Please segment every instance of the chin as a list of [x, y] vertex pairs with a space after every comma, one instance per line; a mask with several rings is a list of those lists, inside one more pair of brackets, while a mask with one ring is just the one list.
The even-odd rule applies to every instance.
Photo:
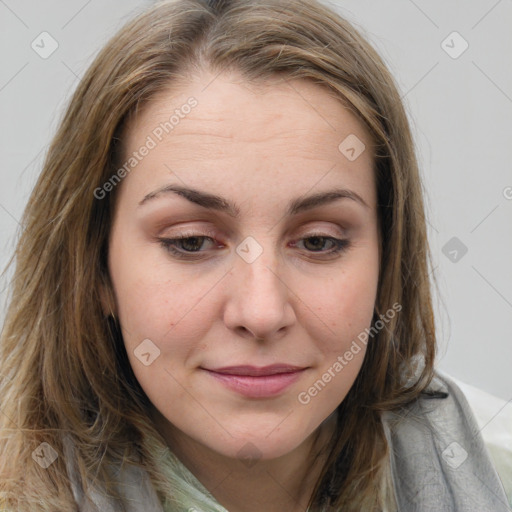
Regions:
[[249, 437], [237, 440], [228, 447], [217, 447], [221, 449], [218, 453], [227, 457], [239, 460], [249, 466], [259, 461], [268, 461], [277, 459], [290, 453], [300, 445], [306, 439], [302, 438], [292, 439], [288, 436], [284, 438], [277, 437], [271, 441], [263, 437], [254, 436], [251, 440]]
[[272, 460], [286, 455], [292, 452], [309, 438], [310, 433], [300, 431], [296, 425], [290, 425], [290, 429], [279, 427], [277, 422], [273, 429], [269, 429], [267, 426], [258, 428], [256, 421], [250, 426], [240, 426], [236, 429], [234, 428], [230, 429], [231, 437], [220, 439], [216, 442], [211, 438], [208, 439], [208, 444], [211, 449], [224, 456], [235, 459], [239, 459], [243, 461]]

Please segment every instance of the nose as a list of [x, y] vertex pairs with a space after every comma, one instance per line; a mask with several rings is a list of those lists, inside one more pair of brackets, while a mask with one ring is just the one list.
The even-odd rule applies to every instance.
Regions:
[[254, 338], [265, 341], [269, 341], [280, 338], [286, 333], [296, 320], [294, 309], [290, 300], [293, 296], [293, 292], [280, 274], [276, 259], [266, 255], [271, 251], [265, 251], [254, 261], [249, 263], [240, 257], [236, 256], [234, 265], [229, 274], [228, 296], [224, 307], [224, 323], [231, 330], [236, 332], [240, 336], [250, 339]]

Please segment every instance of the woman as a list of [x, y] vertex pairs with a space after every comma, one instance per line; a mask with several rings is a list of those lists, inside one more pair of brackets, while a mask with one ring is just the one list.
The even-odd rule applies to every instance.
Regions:
[[377, 54], [348, 23], [316, 1], [213, 2], [179, 0], [160, 3], [124, 27], [99, 54], [76, 91], [47, 156], [46, 163], [25, 212], [10, 303], [2, 339], [1, 489], [5, 510], [92, 511], [119, 510], [311, 511], [328, 510], [507, 510], [505, 495], [464, 398], [454, 383], [434, 373], [435, 337], [428, 273], [428, 251], [421, 188], [409, 126], [394, 82]]

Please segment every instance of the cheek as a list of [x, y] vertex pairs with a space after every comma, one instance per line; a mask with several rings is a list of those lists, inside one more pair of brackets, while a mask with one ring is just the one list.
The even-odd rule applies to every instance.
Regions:
[[[148, 250], [146, 246], [135, 244], [128, 248], [118, 237], [111, 243], [110, 260], [110, 272], [117, 302], [117, 315], [123, 328], [123, 335], [127, 351], [131, 358], [135, 349], [146, 339], [151, 340], [161, 351], [162, 355], [172, 349], [174, 355], [173, 360], [182, 361], [194, 347], [194, 340], [200, 339], [207, 330], [214, 312], [215, 304], [212, 299], [211, 291], [219, 279], [217, 273], [206, 274], [202, 277], [192, 276], [190, 272], [177, 272], [171, 269], [159, 250]], [[162, 342], [167, 339], [176, 340], [170, 345]]]
[[119, 276], [123, 284], [118, 291], [118, 303], [123, 339], [130, 363], [136, 378], [151, 402], [167, 411], [169, 417], [175, 419], [173, 412], [166, 409], [169, 404], [183, 404], [191, 400], [185, 384], [195, 371], [194, 363], [206, 345], [200, 341], [205, 339], [216, 315], [215, 304], [208, 292], [216, 281], [210, 278], [206, 279], [207, 283], [202, 282], [178, 284], [174, 281], [163, 281], [158, 272], [154, 276], [149, 272], [142, 278], [136, 278], [134, 274]]
[[378, 265], [377, 258], [372, 254], [367, 258], [355, 258], [351, 261], [347, 261], [345, 266], [330, 279], [323, 282], [321, 287], [316, 287], [314, 295], [306, 290], [301, 291], [303, 295], [309, 293], [308, 302], [312, 305], [311, 310], [317, 318], [317, 322], [307, 322], [312, 326], [321, 326], [322, 333], [318, 332], [312, 339], [324, 339], [324, 350], [340, 350], [360, 333], [370, 326], [373, 315], [377, 293], [378, 275]]
[[[207, 332], [215, 314], [215, 304], [213, 300], [213, 295], [207, 293], [215, 285], [215, 279], [209, 278], [181, 285], [173, 281], [160, 279], [156, 276], [148, 276], [141, 280], [132, 280], [133, 276], [128, 280], [124, 280], [122, 295], [119, 299], [119, 318], [125, 331], [125, 343], [128, 348], [132, 348], [143, 339], [150, 338], [163, 350], [172, 348], [174, 355], [178, 358], [194, 348], [198, 339], [202, 338]], [[173, 339], [172, 347], [167, 347], [168, 343], [163, 341]]]
[[165, 253], [159, 246], [157, 242], [151, 242], [142, 235], [137, 233], [137, 229], [130, 226], [130, 220], [120, 223], [114, 228], [109, 248], [109, 269], [113, 284], [120, 316], [128, 328], [135, 319], [146, 316], [150, 319], [160, 311], [176, 308], [178, 306], [171, 295], [172, 289], [181, 290], [185, 283], [185, 277], [178, 272], [171, 276], [166, 266]]
[[342, 269], [328, 280], [324, 280], [322, 287], [314, 287], [315, 292], [311, 294], [312, 288], [302, 290], [303, 296], [308, 296], [308, 303], [312, 305], [306, 325], [309, 331], [309, 337], [315, 343], [317, 352], [322, 356], [314, 377], [306, 384], [298, 398], [299, 402], [310, 407], [332, 409], [341, 402], [354, 382], [362, 366], [368, 343], [368, 333], [372, 320], [377, 292], [378, 276], [378, 265], [377, 250], [359, 251], [353, 258], [347, 258]]

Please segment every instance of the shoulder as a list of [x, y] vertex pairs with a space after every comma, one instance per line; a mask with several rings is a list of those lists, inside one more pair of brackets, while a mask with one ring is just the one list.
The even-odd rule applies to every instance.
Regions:
[[426, 391], [418, 400], [397, 411], [383, 413], [383, 423], [390, 448], [390, 462], [396, 497], [400, 508], [409, 511], [445, 510], [470, 511], [477, 510], [499, 512], [510, 511], [503, 488], [482, 437], [479, 426], [468, 402], [458, 385], [446, 375], [436, 372], [435, 377]]
[[510, 504], [512, 509], [512, 400], [507, 401], [452, 377], [452, 381], [459, 387], [470, 406], [479, 428], [484, 442], [505, 489]]
[[66, 463], [66, 467], [73, 495], [79, 512], [117, 512], [121, 510], [125, 512], [137, 512], [141, 510], [148, 512], [163, 512], [160, 501], [147, 472], [143, 467], [131, 464], [124, 464], [120, 467], [116, 466], [110, 466], [111, 477], [116, 484], [116, 490], [121, 498], [122, 504], [105, 490], [102, 484], [91, 480], [86, 482], [87, 494], [84, 489], [84, 484], [79, 475], [76, 465], [76, 453], [75, 446], [69, 436], [64, 436], [63, 441]]

